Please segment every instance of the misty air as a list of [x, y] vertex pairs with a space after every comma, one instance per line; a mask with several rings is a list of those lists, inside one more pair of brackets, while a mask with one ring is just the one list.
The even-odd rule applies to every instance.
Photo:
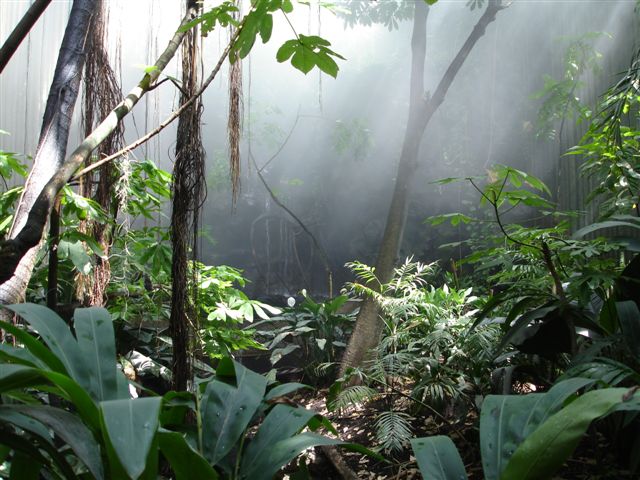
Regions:
[[631, 479], [640, 476], [640, 4], [635, 0], [151, 0], [0, 0], [0, 478], [123, 479], [488, 479]]

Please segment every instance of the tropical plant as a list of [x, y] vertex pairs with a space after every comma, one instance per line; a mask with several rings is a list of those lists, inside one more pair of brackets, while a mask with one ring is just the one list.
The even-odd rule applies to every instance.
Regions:
[[[593, 421], [619, 411], [640, 411], [640, 397], [637, 393], [637, 388], [605, 388], [591, 391], [578, 395], [576, 391], [593, 385], [594, 379], [574, 378], [557, 383], [549, 392], [515, 396], [509, 395], [491, 395], [485, 398], [480, 416], [480, 433], [482, 460], [486, 480], [535, 479], [550, 478], [571, 454]], [[434, 479], [467, 479], [464, 465], [454, 444], [448, 437], [438, 436], [411, 440], [417, 461], [425, 478]]]
[[327, 375], [331, 371], [330, 367], [338, 361], [346, 345], [345, 341], [351, 333], [353, 321], [355, 320], [355, 310], [349, 313], [341, 313], [341, 309], [350, 298], [346, 295], [341, 295], [325, 302], [316, 302], [303, 290], [303, 300], [300, 304], [290, 307], [285, 307], [280, 314], [258, 323], [261, 327], [257, 332], [258, 337], [263, 339], [266, 348], [271, 352], [270, 357], [271, 365], [275, 366], [281, 359], [296, 352], [299, 362], [304, 365], [304, 373], [306, 377], [315, 380]]
[[262, 345], [254, 339], [255, 328], [242, 328], [244, 323], [253, 324], [256, 316], [264, 321], [268, 321], [270, 315], [278, 315], [281, 311], [277, 308], [256, 300], [251, 300], [239, 289], [234, 287], [244, 287], [246, 281], [242, 275], [241, 271], [227, 266], [206, 266], [196, 262], [195, 266], [197, 273], [197, 289], [199, 316], [203, 319], [200, 324], [199, 335], [200, 343], [205, 354], [212, 358], [219, 358], [229, 355], [235, 351], [254, 348], [259, 349], [265, 349]]
[[[361, 368], [351, 369], [333, 386], [329, 404], [332, 409], [347, 407], [351, 404], [382, 397], [387, 410], [380, 413], [376, 422], [377, 437], [384, 450], [398, 451], [405, 447], [411, 435], [411, 416], [399, 410], [394, 403], [400, 398], [407, 397], [413, 402], [415, 412], [425, 408], [442, 418], [456, 407], [473, 405], [474, 394], [488, 390], [493, 367], [491, 354], [497, 341], [499, 329], [493, 324], [468, 332], [473, 319], [475, 298], [470, 289], [462, 290], [450, 288], [446, 285], [436, 287], [428, 283], [435, 275], [435, 266], [408, 261], [396, 269], [392, 281], [381, 285], [372, 268], [356, 262], [350, 264], [359, 280], [349, 285], [356, 294], [372, 296], [380, 307], [385, 325], [382, 339], [372, 358]], [[356, 378], [363, 384], [352, 384]]]
[[[335, 433], [333, 427], [322, 417], [304, 408], [292, 406], [282, 401], [283, 396], [304, 386], [300, 384], [270, 385], [267, 379], [226, 358], [220, 361], [214, 378], [201, 382], [195, 395], [185, 392], [170, 392], [163, 397], [130, 398], [128, 382], [117, 368], [112, 323], [109, 313], [101, 308], [77, 309], [74, 317], [75, 337], [66, 324], [51, 310], [33, 303], [7, 307], [20, 316], [41, 336], [37, 339], [25, 329], [2, 321], [0, 326], [24, 346], [0, 345], [0, 392], [3, 404], [0, 408], [0, 422], [2, 454], [12, 478], [38, 478], [41, 470], [62, 478], [153, 478], [157, 476], [160, 452], [178, 479], [195, 478], [268, 479], [305, 449], [315, 445], [344, 445], [351, 449], [375, 455], [356, 445], [347, 445], [337, 440], [301, 430], [306, 427], [314, 430], [322, 426]], [[46, 403], [47, 395], [61, 399], [57, 408]], [[189, 418], [196, 418], [196, 430]], [[264, 416], [256, 431], [255, 423]]]
[[617, 83], [606, 92], [598, 110], [580, 144], [568, 152], [573, 155], [581, 155], [583, 159], [582, 172], [587, 176], [595, 178], [599, 183], [588, 199], [601, 198], [600, 209], [601, 214], [604, 218], [614, 215], [640, 215], [639, 200], [640, 191], [638, 157], [640, 132], [638, 118], [640, 102], [637, 92], [640, 62], [640, 51], [636, 51], [628, 70]]

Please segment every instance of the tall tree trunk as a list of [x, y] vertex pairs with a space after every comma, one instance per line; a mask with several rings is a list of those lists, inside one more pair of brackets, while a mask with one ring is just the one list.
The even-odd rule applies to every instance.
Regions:
[[[87, 57], [83, 90], [83, 112], [82, 112], [84, 135], [88, 136], [97, 124], [108, 115], [111, 110], [122, 98], [122, 93], [117, 76], [110, 63], [107, 48], [108, 43], [106, 25], [108, 21], [108, 2], [100, 1], [101, 5], [92, 22], [87, 44]], [[93, 236], [96, 242], [103, 250], [104, 256], [94, 255], [95, 263], [92, 272], [88, 275], [78, 272], [75, 279], [76, 295], [81, 304], [89, 306], [103, 306], [106, 299], [106, 290], [111, 278], [110, 262], [108, 257], [112, 242], [113, 225], [89, 220], [79, 226], [84, 232]], [[114, 200], [113, 189], [117, 179], [115, 168], [110, 162], [99, 167], [97, 177], [92, 171], [80, 178], [80, 194], [86, 197], [92, 197], [115, 221], [118, 214], [119, 200]], [[121, 149], [125, 145], [123, 124], [120, 124], [96, 150], [93, 156], [98, 159], [106, 157]]]
[[[65, 158], [70, 125], [79, 89], [85, 57], [84, 47], [92, 17], [95, 13], [99, 4], [99, 0], [74, 0], [60, 50], [46, 106], [38, 145], [31, 170], [26, 182], [24, 191], [17, 208], [9, 238], [14, 239], [27, 223], [27, 217], [43, 188], [60, 168]], [[11, 278], [0, 286], [0, 304], [9, 304], [23, 301], [40, 246], [38, 242], [34, 247], [29, 249], [19, 262]], [[38, 238], [42, 236], [43, 227]]]
[[[189, 249], [191, 245], [191, 259], [195, 262], [197, 253], [197, 232], [200, 207], [203, 201], [204, 187], [204, 151], [201, 139], [201, 115], [202, 105], [199, 98], [180, 114], [178, 123], [172, 191], [171, 240], [173, 249], [172, 260], [172, 290], [169, 329], [172, 340], [172, 353], [173, 389], [178, 391], [187, 390], [192, 380], [191, 355], [192, 326], [197, 324], [197, 308], [194, 297], [197, 291], [195, 265], [189, 270], [188, 260], [190, 256]], [[197, 29], [193, 29], [188, 32], [182, 47], [182, 82], [181, 105], [187, 103], [198, 89], [198, 40]], [[186, 0], [187, 10], [196, 13], [197, 7], [195, 0]]]
[[[424, 93], [424, 68], [426, 53], [426, 26], [429, 8], [424, 1], [416, 1], [411, 46], [412, 55], [410, 85], [410, 104], [408, 121], [396, 177], [396, 182], [384, 232], [375, 267], [375, 272], [381, 284], [391, 281], [396, 260], [402, 240], [407, 213], [408, 199], [413, 175], [417, 167], [420, 144], [427, 126], [433, 115], [444, 100], [447, 92], [461, 67], [478, 40], [484, 35], [487, 26], [495, 19], [497, 12], [504, 8], [499, 0], [490, 0], [486, 10], [451, 63], [437, 87], [432, 97]], [[361, 365], [371, 350], [377, 346], [384, 325], [379, 317], [379, 309], [372, 297], [366, 297], [363, 302], [357, 318], [355, 327], [344, 355], [340, 371], [341, 376], [345, 374], [348, 368]]]

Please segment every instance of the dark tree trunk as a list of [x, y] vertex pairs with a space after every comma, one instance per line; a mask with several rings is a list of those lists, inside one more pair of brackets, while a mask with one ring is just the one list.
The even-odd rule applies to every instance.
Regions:
[[[175, 162], [173, 174], [171, 227], [172, 257], [172, 291], [169, 330], [172, 341], [172, 353], [173, 389], [179, 391], [187, 390], [190, 386], [192, 379], [191, 355], [192, 351], [192, 326], [197, 324], [197, 307], [194, 300], [196, 290], [194, 265], [189, 269], [190, 247], [192, 260], [196, 261], [197, 234], [199, 209], [203, 200], [204, 186], [204, 152], [201, 140], [201, 103], [199, 99], [182, 112], [178, 121]], [[182, 47], [182, 84], [181, 105], [186, 104], [198, 89], [197, 30], [193, 29], [188, 32]], [[197, 8], [196, 0], [186, 0], [187, 9], [195, 13]]]
[[[9, 238], [14, 239], [27, 223], [29, 213], [44, 187], [60, 168], [65, 158], [70, 125], [79, 89], [85, 58], [85, 42], [92, 17], [95, 13], [99, 4], [99, 0], [75, 0], [73, 4], [59, 54], [46, 106], [38, 145], [31, 170], [26, 182], [24, 192], [18, 205]], [[0, 286], [0, 304], [9, 304], [22, 301], [33, 269], [39, 248], [39, 244], [27, 251], [18, 264], [12, 277]]]
[[[412, 64], [410, 82], [410, 103], [409, 116], [396, 178], [395, 187], [382, 241], [375, 266], [375, 272], [381, 284], [391, 281], [396, 260], [402, 240], [407, 213], [408, 199], [412, 177], [418, 165], [418, 156], [421, 142], [426, 128], [433, 115], [444, 100], [447, 92], [461, 67], [476, 43], [484, 34], [487, 26], [495, 19], [497, 12], [503, 8], [500, 0], [490, 0], [487, 8], [445, 73], [431, 98], [424, 91], [424, 68], [426, 52], [426, 25], [429, 7], [422, 1], [415, 2], [415, 11], [411, 44], [412, 56]], [[360, 366], [372, 350], [377, 346], [383, 327], [379, 314], [379, 308], [371, 296], [364, 299], [357, 319], [356, 324], [343, 358], [340, 375], [345, 375], [347, 368]]]

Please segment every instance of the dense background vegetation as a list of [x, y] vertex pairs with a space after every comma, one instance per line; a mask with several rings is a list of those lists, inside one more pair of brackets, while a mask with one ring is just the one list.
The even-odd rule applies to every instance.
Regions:
[[[457, 11], [463, 33], [454, 50], [427, 51], [428, 28], [443, 21], [448, 2], [341, 2], [335, 5], [300, 5], [284, 0], [217, 3], [202, 9], [192, 1], [185, 4], [186, 15], [164, 51], [138, 74], [142, 78], [124, 103], [117, 77], [109, 65], [107, 4], [92, 0], [74, 1], [65, 39], [90, 31], [86, 57], [60, 54], [35, 157], [0, 150], [0, 249], [3, 311], [0, 350], [0, 476], [4, 478], [274, 478], [327, 478], [309, 448], [318, 446], [343, 478], [364, 477], [363, 462], [378, 476], [402, 478], [421, 472], [424, 478], [550, 479], [560, 469], [564, 478], [580, 478], [599, 466], [566, 461], [581, 452], [597, 457], [614, 478], [633, 478], [640, 470], [640, 289], [639, 66], [635, 2], [588, 6], [588, 13], [629, 14], [622, 42], [604, 58], [598, 47], [616, 36], [581, 25], [580, 32], [553, 45], [554, 67], [544, 70], [528, 95], [502, 88], [504, 98], [520, 97], [509, 118], [518, 128], [493, 131], [497, 91], [488, 96], [470, 79], [483, 70], [483, 57], [471, 55], [477, 48], [492, 51], [493, 81], [501, 45], [486, 46], [489, 34], [515, 6], [496, 0], [473, 0]], [[308, 178], [291, 177], [277, 160], [305, 116], [298, 111], [288, 135], [274, 122], [277, 105], [241, 112], [242, 65], [258, 44], [277, 38], [275, 60], [301, 73], [321, 72], [314, 95], [323, 94], [322, 82], [348, 66], [337, 46], [296, 24], [294, 8], [327, 8], [353, 28], [379, 24], [403, 38], [402, 56], [411, 58], [411, 72], [404, 71], [402, 91], [377, 92], [406, 106], [406, 129], [388, 133], [395, 150], [380, 146], [386, 140], [361, 116], [335, 121], [312, 136], [343, 165], [321, 164], [307, 142]], [[168, 120], [178, 119], [173, 173], [146, 156], [141, 161], [122, 151], [124, 118], [139, 99], [171, 84], [181, 99]], [[228, 70], [226, 126], [230, 163], [213, 154], [205, 171], [202, 94], [224, 65]], [[65, 153], [75, 98], [65, 97], [79, 78], [58, 78], [66, 65], [85, 71], [82, 142], [70, 156]], [[219, 62], [202, 71], [200, 34], [211, 36], [224, 31]], [[375, 177], [351, 178], [377, 164], [391, 180], [385, 194], [370, 196]], [[366, 192], [352, 204], [366, 222], [356, 225], [340, 212], [340, 194]], [[254, 259], [229, 266], [216, 264], [227, 248]], [[161, 73], [181, 46], [179, 77]], [[202, 213], [205, 175], [217, 209]], [[236, 206], [235, 226], [221, 227], [221, 210]], [[490, 126], [474, 128], [470, 118], [476, 114]], [[511, 143], [503, 136], [517, 132], [523, 140]], [[357, 411], [362, 425], [344, 423]], [[346, 462], [335, 447], [354, 453]], [[386, 166], [380, 159], [393, 154], [395, 164]], [[246, 156], [251, 174], [239, 173]], [[338, 228], [322, 228], [334, 215]], [[400, 26], [411, 24], [411, 42]], [[323, 410], [320, 414], [302, 405], [308, 402]], [[20, 266], [31, 256], [28, 273]], [[426, 178], [420, 164], [431, 166]]]

